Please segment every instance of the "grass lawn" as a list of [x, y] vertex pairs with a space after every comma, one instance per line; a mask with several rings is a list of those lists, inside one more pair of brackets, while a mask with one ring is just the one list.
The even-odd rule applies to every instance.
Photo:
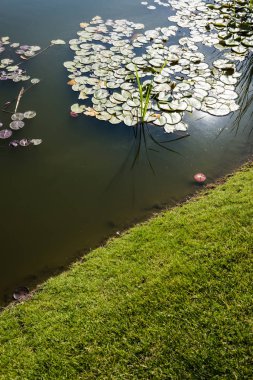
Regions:
[[10, 306], [0, 316], [0, 379], [8, 380], [101, 379], [127, 380], [134, 379], [138, 380], [237, 379], [253, 379], [252, 325], [253, 273], [252, 263], [253, 241], [253, 165], [248, 165], [222, 185], [191, 201], [159, 215], [146, 222], [131, 229], [119, 238], [110, 240], [106, 246], [95, 250], [69, 270], [43, 284], [30, 300], [16, 306]]

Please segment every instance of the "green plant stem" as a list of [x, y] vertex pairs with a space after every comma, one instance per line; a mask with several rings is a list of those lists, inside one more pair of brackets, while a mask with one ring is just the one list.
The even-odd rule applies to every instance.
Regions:
[[[151, 93], [153, 88], [154, 78], [152, 80], [148, 85], [147, 91], [145, 97], [145, 103], [144, 100], [144, 95], [143, 86], [141, 83], [140, 78], [137, 67], [135, 64], [135, 72], [138, 88], [140, 97], [141, 117], [141, 122], [144, 123], [145, 121], [146, 114], [148, 109], [149, 101], [150, 103]], [[167, 60], [165, 60], [165, 61], [158, 73], [159, 76], [165, 67], [167, 64]]]

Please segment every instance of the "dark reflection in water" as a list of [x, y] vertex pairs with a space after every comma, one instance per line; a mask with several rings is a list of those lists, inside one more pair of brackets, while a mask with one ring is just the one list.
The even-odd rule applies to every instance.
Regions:
[[[0, 192], [1, 196], [1, 259], [0, 296], [2, 300], [9, 300], [13, 288], [19, 285], [33, 285], [62, 268], [97, 245], [107, 237], [144, 218], [165, 205], [173, 205], [186, 196], [198, 190], [192, 179], [196, 172], [205, 172], [209, 182], [230, 171], [241, 163], [252, 152], [251, 97], [244, 104], [248, 103], [242, 114], [218, 118], [199, 112], [187, 116], [190, 126], [189, 137], [178, 139], [179, 135], [167, 135], [162, 129], [146, 126], [137, 131], [123, 125], [115, 126], [86, 117], [71, 119], [69, 115], [70, 105], [76, 102], [76, 96], [66, 84], [67, 75], [62, 63], [72, 58], [71, 52], [65, 47], [56, 47], [26, 64], [29, 72], [43, 81], [29, 91], [20, 104], [20, 110], [34, 109], [38, 116], [23, 130], [14, 134], [18, 139], [24, 136], [44, 139], [44, 143], [37, 148], [10, 150], [4, 142], [0, 142], [1, 176]], [[14, 41], [30, 44], [39, 44], [45, 47], [52, 38], [62, 38], [66, 40], [74, 38], [80, 22], [87, 21], [98, 14], [104, 18], [123, 18], [144, 23], [147, 29], [167, 24], [167, 12], [162, 8], [157, 10], [154, 18], [152, 12], [141, 6], [138, 0], [111, 0], [106, 2], [101, 0], [56, 0], [52, 1], [18, 0], [1, 0], [0, 36], [7, 35]], [[0, 87], [0, 104], [16, 96], [20, 85], [1, 82]], [[8, 124], [8, 115], [1, 113], [1, 121]], [[183, 29], [179, 36], [186, 35]], [[248, 94], [253, 89], [249, 85]]]

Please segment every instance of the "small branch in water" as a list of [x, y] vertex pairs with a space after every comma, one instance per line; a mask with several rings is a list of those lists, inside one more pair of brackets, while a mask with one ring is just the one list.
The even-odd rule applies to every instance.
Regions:
[[[2, 106], [1, 111], [6, 113], [10, 113], [12, 114], [13, 112], [7, 110], [7, 108], [9, 108], [13, 103], [13, 102], [17, 101], [18, 98], [17, 97], [13, 99], [12, 100], [7, 102]], [[25, 89], [24, 90], [22, 96], [29, 90], [34, 87], [37, 83], [35, 84], [33, 84]]]
[[24, 94], [25, 89], [23, 88], [25, 87], [22, 87], [19, 93], [16, 104], [15, 108], [14, 113], [16, 113], [21, 99], [23, 94]]

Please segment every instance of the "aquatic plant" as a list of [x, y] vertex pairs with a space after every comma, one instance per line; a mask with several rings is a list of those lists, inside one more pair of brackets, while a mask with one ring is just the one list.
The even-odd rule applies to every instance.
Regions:
[[[11, 43], [10, 38], [7, 36], [3, 37], [0, 37], [0, 54], [16, 54], [17, 62], [13, 58], [5, 57], [0, 60], [0, 81], [24, 82], [30, 80], [30, 86], [26, 87], [22, 87], [18, 94], [18, 96], [10, 101], [5, 102], [0, 111], [11, 114], [11, 121], [9, 124], [9, 128], [1, 129], [4, 123], [0, 123], [0, 139], [8, 139], [12, 136], [13, 132], [22, 129], [25, 125], [24, 119], [33, 119], [36, 115], [36, 111], [27, 111], [23, 113], [18, 112], [18, 108], [23, 95], [28, 92], [31, 88], [39, 83], [40, 79], [36, 78], [32, 78], [27, 74], [25, 70], [20, 68], [25, 62], [43, 53], [51, 47], [55, 45], [62, 45], [66, 43], [63, 40], [59, 39], [51, 41], [47, 47], [42, 50], [40, 46], [28, 45], [22, 45], [19, 43]], [[38, 145], [42, 143], [42, 139], [33, 139], [21, 138], [23, 139], [10, 141], [9, 146], [14, 147], [22, 146], [23, 147], [30, 145]], [[15, 101], [15, 108], [10, 112], [10, 107]]]
[[5, 36], [0, 38], [0, 54], [5, 53], [9, 54], [13, 57], [13, 53], [16, 55], [17, 61], [14, 59], [7, 56], [0, 60], [0, 81], [10, 80], [14, 82], [26, 81], [32, 78], [27, 74], [25, 69], [21, 69], [21, 66], [27, 61], [38, 56], [43, 53], [51, 47], [55, 45], [61, 45], [66, 43], [62, 39], [52, 40], [48, 46], [43, 49], [39, 46], [35, 45], [22, 45], [19, 43], [12, 43], [9, 36]]
[[[146, 116], [148, 108], [150, 101], [153, 86], [154, 80], [154, 76], [152, 80], [148, 85], [147, 83], [146, 90], [144, 87], [141, 82], [137, 67], [135, 64], [135, 73], [139, 92], [140, 100], [141, 117], [141, 121], [143, 124], [146, 120]], [[165, 61], [158, 74], [160, 75], [162, 71], [166, 66], [167, 65], [167, 61]]]
[[[18, 109], [21, 99], [25, 91], [23, 86], [19, 92], [15, 106], [14, 112], [9, 112], [11, 115], [11, 121], [9, 124], [9, 129], [4, 129], [2, 130], [0, 129], [0, 139], [8, 139], [13, 135], [13, 131], [16, 131], [22, 129], [25, 125], [24, 119], [28, 120], [33, 118], [37, 115], [35, 111], [27, 111], [23, 113], [19, 112], [18, 113]], [[42, 141], [41, 139], [31, 139], [23, 138], [19, 140], [13, 140], [9, 142], [9, 146], [11, 147], [15, 147], [15, 148], [19, 146], [25, 147], [29, 145], [39, 145], [43, 142]], [[3, 126], [3, 123], [0, 123], [0, 128], [4, 127]]]
[[[145, 28], [142, 24], [135, 24], [126, 20], [109, 20], [105, 22], [98, 16], [89, 23], [81, 23], [83, 29], [77, 33], [78, 37], [69, 41], [70, 47], [74, 54], [74, 61], [68, 61], [63, 64], [69, 72], [69, 79], [68, 83], [79, 96], [80, 103], [76, 103], [71, 106], [71, 113], [75, 116], [82, 114], [115, 124], [123, 123], [129, 126], [136, 126], [140, 120], [162, 127], [168, 133], [178, 130], [186, 130], [187, 126], [182, 120], [186, 112], [192, 112], [196, 110], [207, 112], [214, 116], [224, 116], [238, 109], [236, 102], [237, 95], [234, 89], [240, 75], [236, 70], [236, 66], [228, 59], [214, 61], [212, 68], [205, 61], [205, 56], [199, 52], [196, 43], [203, 40], [197, 35], [180, 38], [178, 46], [169, 44], [170, 37], [176, 34], [178, 26], [170, 26], [147, 31], [138, 34], [134, 31]], [[166, 60], [169, 65], [160, 70]], [[137, 55], [140, 47], [141, 53]]]

